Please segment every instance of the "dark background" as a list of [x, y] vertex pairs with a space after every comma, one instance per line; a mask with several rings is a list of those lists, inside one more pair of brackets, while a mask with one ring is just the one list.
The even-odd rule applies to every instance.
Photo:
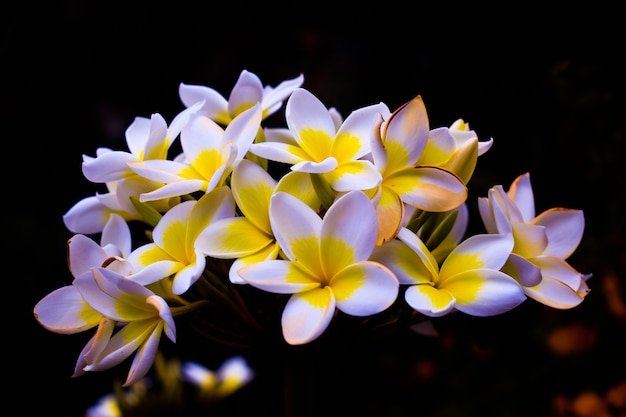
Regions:
[[[582, 208], [586, 219], [585, 237], [569, 263], [583, 272], [593, 273], [591, 292], [580, 307], [559, 312], [530, 301], [507, 315], [483, 319], [457, 316], [441, 320], [442, 337], [435, 340], [406, 335], [387, 341], [352, 346], [340, 360], [330, 348], [314, 394], [324, 416], [348, 410], [354, 415], [423, 416], [624, 416], [626, 406], [616, 407], [612, 392], [626, 383], [625, 233], [624, 208], [626, 94], [623, 33], [616, 10], [596, 6], [551, 12], [537, 8], [480, 11], [449, 6], [348, 3], [340, 14], [337, 3], [292, 3], [279, 7], [180, 1], [168, 3], [134, 2], [105, 4], [59, 1], [42, 5], [16, 4], [3, 11], [2, 36], [4, 159], [4, 205], [5, 275], [5, 349], [5, 407], [14, 406], [23, 414], [76, 417], [110, 390], [113, 373], [102, 372], [70, 379], [77, 356], [90, 335], [65, 336], [49, 333], [35, 322], [31, 309], [47, 293], [72, 281], [66, 263], [65, 241], [71, 236], [62, 223], [62, 215], [79, 200], [100, 190], [81, 176], [82, 154], [93, 155], [99, 146], [126, 150], [124, 131], [135, 117], [161, 113], [168, 122], [183, 108], [176, 91], [180, 82], [210, 86], [227, 97], [241, 70], [250, 70], [271, 86], [304, 73], [304, 87], [345, 116], [358, 107], [382, 101], [393, 109], [421, 93], [433, 127], [445, 126], [462, 117], [482, 139], [495, 138], [493, 148], [481, 158], [470, 186], [470, 204], [496, 183], [508, 188], [517, 175], [530, 171], [538, 213], [552, 207]], [[273, 389], [281, 371], [259, 360], [260, 380], [242, 391], [231, 411], [253, 410], [258, 415], [279, 415], [281, 395]], [[208, 366], [215, 367], [228, 353], [208, 346], [203, 352]], [[595, 405], [605, 413], [580, 414]], [[472, 226], [480, 230], [480, 219], [474, 216]], [[190, 346], [179, 333], [181, 346]], [[198, 348], [188, 353], [199, 359]]]

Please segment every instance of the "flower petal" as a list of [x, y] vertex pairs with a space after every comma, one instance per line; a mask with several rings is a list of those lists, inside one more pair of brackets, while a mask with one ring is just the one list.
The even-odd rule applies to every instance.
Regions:
[[189, 107], [199, 102], [204, 102], [202, 107], [199, 112], [217, 122], [226, 125], [231, 120], [227, 110], [228, 102], [222, 95], [212, 88], [198, 85], [192, 85], [180, 83], [179, 88], [179, 96], [183, 104], [187, 107]]
[[540, 256], [532, 259], [531, 261], [540, 268], [544, 277], [550, 277], [562, 282], [576, 291], [578, 290], [584, 280], [581, 274], [564, 260], [554, 256]]
[[490, 269], [499, 270], [504, 264], [508, 258], [513, 247], [513, 239], [511, 235], [482, 234], [472, 236], [461, 243], [452, 251], [441, 266], [440, 275], [440, 279], [444, 280], [457, 274], [470, 270], [486, 268]]
[[329, 287], [315, 289], [292, 295], [286, 305], [284, 309], [281, 321], [284, 337], [286, 342], [292, 345], [299, 345], [311, 342], [322, 334], [326, 329], [331, 321], [335, 311], [335, 301], [332, 291]]
[[130, 172], [128, 164], [139, 160], [138, 156], [124, 151], [112, 151], [110, 152], [102, 153], [96, 158], [84, 159], [82, 166], [82, 171], [85, 178], [94, 183], [102, 183], [120, 180]]
[[148, 372], [151, 368], [155, 360], [159, 347], [161, 329], [162, 323], [159, 323], [155, 329], [143, 343], [140, 348], [136, 353], [134, 357], [128, 373], [127, 378], [122, 386], [127, 388], [145, 377]]
[[523, 257], [512, 253], [502, 269], [503, 272], [512, 277], [524, 287], [530, 287], [538, 285], [542, 279], [542, 273], [540, 268], [536, 265]]
[[353, 160], [340, 165], [330, 172], [326, 173], [325, 175], [333, 189], [339, 192], [345, 192], [353, 190], [365, 190], [373, 188], [379, 185], [382, 180], [382, 176], [370, 161], [364, 160]]
[[267, 141], [267, 142], [254, 143], [249, 147], [250, 152], [257, 156], [267, 159], [287, 164], [296, 164], [304, 160], [308, 160], [310, 157], [299, 146], [295, 146], [291, 144], [272, 142]]
[[393, 240], [375, 249], [370, 260], [381, 263], [391, 270], [401, 284], [415, 284], [430, 283], [433, 279], [433, 275], [439, 271], [433, 271], [432, 268], [436, 268], [436, 264], [425, 264], [421, 257], [415, 251], [400, 240]]
[[68, 240], [68, 248], [69, 268], [75, 278], [82, 274], [89, 271], [93, 267], [100, 267], [109, 258], [109, 254], [99, 245], [91, 239], [79, 233]]
[[477, 269], [465, 271], [446, 280], [442, 288], [454, 296], [456, 300], [456, 309], [470, 315], [477, 316], [491, 316], [506, 312], [521, 304], [526, 298], [520, 285], [511, 277], [499, 271], [488, 269]]
[[51, 292], [38, 302], [34, 308], [34, 314], [36, 319], [43, 327], [52, 332], [64, 334], [74, 334], [97, 326], [102, 315], [89, 306], [84, 300], [75, 286], [71, 285], [59, 288]]
[[534, 224], [544, 226], [548, 240], [544, 255], [549, 255], [567, 259], [576, 249], [582, 239], [585, 223], [583, 212], [581, 210], [558, 208], [554, 208], [541, 213], [538, 217], [531, 222]]
[[[385, 126], [383, 135], [385, 147], [392, 147], [395, 156], [403, 155], [402, 160], [394, 159], [394, 169], [406, 168], [415, 164], [423, 151], [425, 147], [429, 132], [429, 123], [425, 106], [421, 96], [417, 96], [393, 112]], [[401, 148], [404, 152], [398, 152]]]
[[249, 221], [246, 217], [234, 217], [229, 219], [224, 219], [214, 222], [205, 229], [195, 242], [196, 248], [206, 255], [217, 258], [230, 259], [250, 255], [261, 250], [271, 244], [273, 240], [273, 236], [263, 232]]
[[391, 271], [378, 262], [360, 262], [347, 267], [334, 276], [330, 285], [335, 296], [338, 309], [348, 314], [356, 316], [366, 316], [379, 313], [389, 307], [396, 299], [399, 289], [398, 281]]
[[378, 228], [378, 233], [376, 245], [379, 246], [394, 239], [401, 228], [404, 215], [404, 205], [399, 195], [391, 189], [383, 185], [380, 189], [380, 193], [376, 205], [376, 209]]
[[418, 285], [412, 285], [407, 288], [405, 292], [405, 299], [410, 306], [417, 311], [429, 317], [441, 317], [454, 310], [455, 300], [449, 292], [441, 290], [427, 284], [420, 284]]
[[583, 301], [584, 297], [579, 294], [570, 287], [561, 281], [550, 277], [545, 277], [538, 286], [524, 288], [526, 295], [538, 302], [547, 306], [558, 309], [567, 309], [572, 308], [578, 305]]
[[256, 103], [254, 106], [244, 111], [238, 115], [229, 123], [224, 132], [222, 139], [222, 144], [231, 143], [236, 145], [237, 154], [235, 160], [237, 161], [244, 158], [255, 138], [259, 130], [262, 118], [262, 112], [260, 103]]
[[263, 97], [263, 86], [260, 79], [257, 75], [246, 70], [242, 70], [235, 84], [232, 89], [228, 99], [228, 109], [231, 116], [240, 114], [242, 111], [251, 107], [258, 102], [260, 103]]
[[270, 208], [270, 219], [275, 237], [284, 253], [290, 260], [297, 261], [312, 271], [315, 276], [321, 271], [319, 256], [319, 235], [322, 225], [322, 220], [315, 211], [292, 195], [280, 191], [272, 197]]
[[312, 176], [308, 173], [292, 171], [285, 174], [279, 181], [275, 189], [275, 192], [281, 191], [286, 192], [292, 195], [305, 203], [316, 212], [320, 211], [322, 203], [317, 193], [312, 181]]
[[237, 284], [246, 284], [247, 282], [236, 272], [246, 266], [265, 261], [276, 260], [278, 256], [280, 248], [276, 242], [265, 247], [259, 251], [247, 256], [245, 256], [235, 259], [229, 270], [229, 278], [232, 283]]
[[508, 193], [509, 198], [512, 200], [519, 209], [524, 222], [531, 222], [535, 216], [535, 207], [534, 196], [531, 184], [529, 172], [517, 177], [512, 183]]
[[[316, 145], [309, 142], [301, 136], [303, 132], [310, 131], [316, 131], [321, 132], [331, 139], [335, 137], [336, 132], [334, 123], [327, 109], [321, 101], [310, 92], [302, 88], [295, 88], [286, 104], [285, 113], [286, 122], [290, 131], [294, 134], [295, 139], [302, 149], [310, 155], [315, 155], [317, 152], [311, 152], [311, 147]], [[330, 143], [325, 145], [327, 152], [330, 150]]]
[[313, 174], [318, 174], [327, 173], [333, 170], [337, 167], [337, 160], [333, 157], [326, 157], [320, 162], [304, 160], [293, 165], [291, 168], [293, 171], [310, 173]]
[[382, 103], [372, 105], [360, 108], [352, 112], [344, 121], [339, 128], [336, 134], [331, 135], [334, 139], [331, 147], [330, 154], [335, 157], [342, 163], [352, 160], [357, 160], [370, 152], [370, 146], [373, 129], [379, 121], [380, 113], [388, 111], [387, 107]]
[[423, 166], [419, 166], [414, 168], [400, 171], [393, 174], [385, 179], [385, 184], [395, 190], [401, 197], [405, 203], [427, 211], [446, 211], [454, 209], [463, 203], [467, 197], [467, 189], [464, 183], [455, 175], [451, 172], [438, 167]]
[[[340, 197], [333, 203], [324, 216], [321, 231], [321, 245], [320, 250], [321, 260], [326, 276], [333, 276], [339, 269], [356, 262], [367, 260], [373, 251], [376, 242], [377, 230], [377, 221], [375, 208], [370, 200], [362, 191], [352, 191]], [[337, 268], [332, 271], [328, 268]]]
[[292, 262], [281, 260], [270, 260], [249, 265], [237, 270], [237, 274], [249, 284], [255, 287], [269, 292], [283, 294], [291, 294], [312, 289], [320, 286], [319, 282], [313, 280], [311, 276], [305, 273]]
[[231, 179], [231, 184], [233, 195], [238, 207], [250, 222], [268, 235], [272, 234], [271, 226], [269, 220], [269, 203], [277, 183], [268, 173], [267, 171], [257, 164], [249, 160], [243, 159], [237, 163], [233, 171]]
[[513, 252], [521, 256], [528, 258], [537, 256], [543, 253], [549, 243], [546, 229], [542, 226], [525, 223], [511, 222], [512, 231], [515, 241]]

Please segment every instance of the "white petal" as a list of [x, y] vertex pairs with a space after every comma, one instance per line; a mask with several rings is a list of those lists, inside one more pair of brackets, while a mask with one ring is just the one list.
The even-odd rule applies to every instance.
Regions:
[[303, 160], [302, 155], [305, 153], [298, 147], [290, 144], [275, 142], [268, 142], [254, 143], [250, 146], [250, 152], [260, 157], [279, 162], [290, 164], [295, 164]]
[[257, 288], [270, 292], [282, 294], [290, 294], [309, 290], [320, 286], [318, 282], [313, 281], [310, 277], [302, 273], [302, 271], [295, 268], [292, 262], [281, 260], [270, 260], [249, 265], [237, 270], [238, 275], [242, 278], [249, 284]]
[[427, 284], [421, 284], [419, 285], [412, 285], [407, 288], [405, 294], [405, 299], [410, 306], [417, 311], [429, 317], [440, 317], [445, 315], [454, 310], [455, 300], [448, 292], [442, 291]]
[[498, 270], [502, 267], [508, 258], [513, 247], [513, 237], [509, 234], [505, 235], [484, 234], [472, 236], [461, 243], [451, 252], [442, 265], [440, 272], [441, 280], [467, 270], [483, 268]]
[[358, 316], [366, 316], [376, 314], [388, 308], [396, 299], [399, 289], [398, 281], [391, 271], [382, 265], [375, 262], [362, 262], [350, 266], [339, 272], [332, 280], [330, 285], [336, 298], [337, 308], [347, 314]]
[[283, 101], [292, 93], [295, 88], [299, 87], [303, 84], [304, 80], [303, 74], [301, 74], [296, 77], [282, 82], [274, 88], [270, 89], [266, 88], [263, 96], [262, 105], [263, 109], [272, 109], [267, 113], [271, 114], [277, 110], [276, 105], [281, 106]]
[[93, 267], [101, 267], [103, 263], [109, 256], [98, 244], [88, 237], [78, 234], [68, 240], [69, 267], [74, 277], [77, 277], [82, 274], [89, 271]]
[[123, 387], [129, 387], [143, 378], [151, 368], [158, 352], [160, 339], [160, 332], [154, 330], [135, 355], [125, 382], [124, 382]]
[[44, 328], [55, 333], [70, 334], [81, 332], [97, 326], [102, 315], [91, 308], [86, 303], [75, 286], [71, 285], [59, 288], [50, 293], [38, 302], [34, 308], [34, 314], [36, 319]]
[[138, 161], [138, 157], [130, 153], [119, 151], [114, 151], [103, 154], [94, 159], [82, 163], [82, 171], [84, 176], [90, 181], [96, 183], [101, 183], [119, 180], [126, 176], [130, 170], [128, 163]]
[[533, 220], [535, 216], [535, 209], [534, 196], [530, 180], [530, 176], [529, 173], [525, 173], [515, 179], [510, 188], [508, 193], [511, 199], [519, 209], [525, 222], [529, 222]]
[[326, 133], [330, 138], [334, 138], [336, 134], [334, 123], [327, 109], [320, 100], [308, 91], [302, 88], [296, 88], [292, 93], [287, 103], [285, 111], [285, 116], [288, 127], [293, 134], [297, 142], [302, 146], [299, 133], [304, 130], [311, 129]]
[[256, 102], [260, 103], [263, 96], [263, 86], [258, 76], [246, 70], [242, 70], [228, 98], [228, 110], [231, 115], [235, 115], [241, 112], [242, 107], [246, 109], [252, 107]]
[[119, 249], [123, 258], [125, 258], [131, 252], [132, 248], [131, 236], [129, 226], [123, 218], [117, 214], [113, 213], [110, 217], [102, 232], [101, 242], [101, 246], [112, 245]]
[[287, 343], [294, 345], [299, 345], [311, 342], [317, 338], [326, 330], [332, 319], [335, 309], [335, 300], [330, 289], [327, 287], [316, 289], [302, 293], [292, 295], [284, 309], [281, 322], [283, 331], [283, 335]]
[[222, 143], [234, 143], [238, 152], [235, 160], [241, 160], [249, 150], [259, 130], [262, 117], [262, 113], [260, 103], [256, 103], [254, 106], [236, 116], [228, 125], [224, 131], [224, 135], [222, 139]]
[[102, 231], [112, 210], [105, 206], [97, 196], [83, 198], [70, 208], [63, 216], [63, 221], [66, 228], [74, 233], [94, 234]]
[[452, 294], [456, 299], [456, 309], [470, 315], [477, 316], [490, 316], [504, 313], [521, 304], [526, 298], [520, 285], [511, 277], [499, 271], [488, 269], [478, 269], [461, 273], [445, 281], [444, 289]]
[[517, 280], [522, 287], [531, 287], [537, 285], [541, 282], [542, 276], [541, 270], [538, 266], [526, 259], [516, 254], [511, 254], [505, 265], [502, 269], [503, 272]]
[[228, 103], [226, 99], [219, 93], [213, 89], [204, 86], [194, 85], [189, 85], [181, 83], [179, 86], [179, 95], [183, 103], [187, 108], [199, 102], [204, 102], [204, 103], [200, 112], [206, 116], [214, 120], [219, 123], [227, 124], [230, 120], [227, 109]]
[[319, 234], [322, 226], [322, 220], [315, 211], [303, 202], [295, 197], [284, 192], [278, 192], [272, 198], [270, 205], [270, 220], [275, 237], [281, 248], [289, 259], [294, 260], [295, 256], [292, 249], [292, 244], [302, 239], [319, 238]]
[[324, 248], [324, 242], [339, 242], [347, 248], [352, 256], [350, 260], [345, 258], [344, 262], [351, 263], [367, 260], [370, 256], [375, 246], [377, 234], [377, 220], [375, 208], [367, 196], [362, 191], [352, 191], [340, 197], [333, 203], [324, 216], [321, 232], [322, 244], [322, 265], [333, 263], [333, 261], [324, 257], [326, 255], [332, 258], [348, 256], [344, 253], [328, 253]]
[[548, 241], [544, 254], [559, 257], [566, 260], [576, 249], [582, 238], [585, 224], [584, 215], [581, 210], [553, 208], [544, 212], [534, 219], [533, 224], [541, 225], [545, 227]]
[[553, 308], [560, 309], [568, 309], [577, 306], [585, 299], [569, 286], [558, 280], [548, 277], [543, 279], [541, 283], [537, 286], [529, 288], [524, 288], [526, 295], [536, 301]]
[[419, 95], [402, 106], [392, 114], [386, 125], [383, 139], [385, 143], [394, 143], [406, 152], [407, 159], [406, 166], [411, 166], [415, 164], [420, 156], [425, 147], [429, 132], [429, 124], [426, 109], [421, 97]]
[[323, 161], [319, 162], [311, 161], [302, 161], [295, 164], [291, 168], [292, 170], [298, 172], [303, 172], [315, 174], [320, 174], [329, 172], [333, 170], [337, 167], [338, 161], [333, 157], [326, 157]]

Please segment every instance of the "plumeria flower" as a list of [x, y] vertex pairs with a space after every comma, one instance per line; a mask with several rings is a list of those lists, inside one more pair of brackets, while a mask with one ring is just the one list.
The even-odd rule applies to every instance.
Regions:
[[583, 275], [565, 261], [576, 249], [582, 238], [584, 227], [584, 216], [581, 210], [561, 208], [552, 208], [535, 217], [534, 197], [529, 173], [525, 173], [516, 178], [507, 193], [500, 184], [490, 189], [487, 197], [479, 197], [479, 209], [482, 220], [489, 233], [512, 233], [515, 243], [511, 256], [505, 268], [506, 272], [519, 281], [528, 297], [552, 307], [561, 309], [574, 307], [581, 302], [589, 290], [586, 281], [591, 275]]
[[[100, 245], [83, 235], [75, 235], [68, 241], [68, 261], [71, 273], [75, 278], [72, 284], [55, 290], [38, 302], [34, 309], [34, 313], [36, 318], [42, 326], [51, 331], [63, 334], [72, 334], [88, 330], [97, 327], [96, 336], [86, 345], [77, 362], [74, 376], [82, 375], [89, 362], [88, 358], [92, 357], [92, 347], [96, 337], [103, 335], [110, 335], [118, 323], [115, 319], [105, 314], [86, 299], [78, 284], [85, 280], [93, 278], [94, 268], [106, 269], [117, 277], [130, 280], [139, 276], [133, 274], [132, 264], [125, 259], [131, 252], [131, 236], [128, 226], [121, 217], [113, 214], [105, 226], [102, 232]], [[154, 272], [154, 267], [146, 269], [143, 275], [145, 277]]]
[[183, 128], [181, 134], [181, 143], [183, 155], [175, 160], [153, 160], [128, 163], [132, 169], [138, 174], [148, 179], [163, 183], [163, 186], [151, 192], [140, 194], [140, 202], [151, 201], [171, 197], [181, 196], [199, 191], [207, 193], [218, 187], [223, 185], [230, 174], [235, 163], [244, 158], [258, 131], [261, 120], [261, 108], [259, 102], [234, 118], [230, 124], [224, 129], [207, 117], [197, 113], [193, 114], [188, 122]]
[[384, 104], [371, 105], [352, 112], [338, 129], [335, 123], [335, 117], [318, 98], [305, 89], [296, 88], [288, 100], [286, 107], [286, 122], [296, 144], [279, 141], [267, 141], [253, 144], [250, 148], [250, 152], [262, 158], [292, 165], [290, 170], [312, 174], [322, 174], [325, 181], [337, 192], [367, 189], [377, 186], [381, 180], [380, 175], [370, 161], [362, 158], [370, 152], [370, 144], [371, 132], [379, 112], [388, 111]]
[[[162, 273], [162, 277], [173, 275], [172, 292], [177, 295], [184, 293], [197, 281], [205, 269], [206, 263], [205, 255], [195, 247], [197, 238], [208, 225], [223, 218], [232, 218], [235, 214], [235, 205], [229, 187], [222, 186], [203, 196], [198, 200], [190, 200], [183, 202], [169, 210], [161, 219], [154, 229], [152, 234], [153, 242], [144, 245], [134, 250], [128, 258], [135, 268], [140, 271], [145, 268], [158, 268]], [[149, 274], [149, 280], [140, 280], [142, 284], [147, 285], [155, 283], [154, 274]]]
[[477, 158], [487, 152], [491, 147], [493, 143], [492, 137], [486, 141], [479, 141], [476, 132], [470, 129], [469, 124], [462, 119], [458, 119], [448, 127], [441, 127], [433, 129], [429, 132], [428, 139], [424, 150], [418, 162], [419, 164], [440, 166], [453, 172], [467, 184], [473, 173], [477, 162]]
[[[100, 233], [112, 214], [116, 214], [127, 221], [145, 221], [144, 217], [138, 211], [131, 201], [131, 197], [138, 198], [142, 194], [155, 190], [155, 183], [141, 178], [137, 175], [123, 180], [106, 183], [107, 193], [97, 193], [93, 196], [83, 198], [71, 207], [63, 216], [63, 222], [68, 229], [74, 233], [87, 234]], [[147, 202], [151, 208], [161, 213], [165, 212], [180, 202], [180, 197], [175, 197]]]
[[429, 129], [429, 124], [425, 107], [420, 95], [393, 112], [380, 128], [375, 128], [371, 149], [371, 157], [382, 178], [381, 182], [372, 193], [376, 206], [379, 228], [377, 246], [394, 238], [403, 224], [405, 204], [424, 211], [439, 212], [451, 210], [462, 204], [467, 199], [467, 187], [453, 172], [434, 166], [416, 165], [426, 145]]
[[75, 376], [90, 371], [102, 371], [117, 365], [137, 351], [132, 363], [124, 386], [129, 386], [143, 378], [152, 366], [158, 350], [161, 335], [163, 331], [172, 342], [176, 342], [176, 328], [170, 309], [165, 300], [137, 282], [104, 268], [94, 268], [75, 279], [73, 283], [86, 303], [103, 316], [103, 324], [82, 351], [78, 362], [83, 368], [76, 371]]
[[117, 151], [107, 148], [98, 148], [96, 158], [83, 155], [82, 171], [86, 179], [95, 183], [99, 183], [122, 180], [127, 177], [137, 175], [127, 164], [134, 162], [152, 160], [163, 160], [168, 158], [168, 153], [171, 146], [189, 120], [190, 116], [201, 108], [203, 103], [199, 102], [183, 111], [176, 116], [169, 127], [163, 117], [159, 113], [152, 114], [150, 119], [137, 116], [125, 132], [127, 145], [130, 152]]
[[367, 196], [361, 191], [353, 191], [340, 196], [321, 219], [316, 212], [303, 202], [285, 192], [275, 192], [270, 205], [270, 220], [273, 232], [286, 258], [251, 264], [239, 270], [239, 275], [252, 286], [271, 292], [291, 295], [282, 313], [282, 329], [285, 340], [290, 344], [296, 345], [310, 342], [320, 336], [328, 326], [337, 309], [349, 315], [366, 316], [378, 313], [386, 309], [395, 301], [399, 288], [398, 281], [390, 270], [381, 264], [368, 260], [375, 246], [377, 226], [375, 209]]
[[[189, 119], [189, 116], [200, 108], [203, 103], [198, 103], [177, 115], [169, 127], [163, 117], [157, 113], [153, 114], [150, 119], [137, 116], [125, 133], [127, 144], [130, 152], [117, 151], [107, 148], [98, 148], [96, 158], [84, 155], [82, 167], [84, 177], [93, 183], [106, 183], [108, 192], [83, 199], [73, 206], [63, 217], [66, 227], [75, 233], [91, 234], [100, 232], [111, 214], [116, 214], [127, 220], [144, 220], [131, 201], [131, 197], [139, 198], [139, 196], [161, 187], [162, 183], [139, 176], [129, 167], [128, 163], [149, 160], [166, 160], [171, 145]], [[179, 203], [180, 199], [177, 196], [149, 202], [150, 207], [161, 213], [166, 212], [170, 207]]]
[[523, 302], [526, 298], [522, 289], [514, 279], [500, 271], [507, 259], [513, 246], [513, 239], [511, 235], [475, 235], [462, 242], [448, 255], [440, 267], [426, 246], [413, 232], [403, 227], [398, 234], [397, 239], [377, 248], [371, 258], [388, 266], [396, 275], [400, 283], [409, 285], [405, 293], [405, 299], [412, 308], [426, 316], [439, 317], [456, 310], [475, 316], [488, 316], [500, 314], [510, 310]]
[[254, 377], [254, 372], [243, 357], [239, 356], [228, 358], [215, 372], [195, 362], [191, 361], [185, 362], [181, 368], [181, 375], [183, 380], [198, 386], [203, 396], [211, 398], [222, 398], [231, 394], [249, 383]]
[[278, 183], [265, 170], [254, 162], [244, 159], [237, 164], [232, 172], [231, 185], [233, 197], [243, 216], [224, 218], [218, 221], [213, 221], [198, 237], [195, 244], [197, 249], [209, 256], [222, 259], [235, 259], [230, 268], [229, 278], [231, 282], [239, 284], [246, 282], [237, 275], [237, 270], [246, 265], [258, 262], [277, 258], [279, 251], [279, 247], [274, 237], [271, 226], [269, 212], [270, 200]]
[[275, 87], [263, 86], [258, 76], [244, 69], [230, 93], [228, 100], [215, 90], [208, 87], [181, 83], [179, 87], [179, 95], [183, 104], [190, 108], [199, 102], [203, 103], [199, 113], [222, 125], [227, 125], [242, 112], [252, 107], [257, 103], [261, 103], [262, 119], [266, 118], [280, 109], [285, 99], [292, 93], [294, 89], [302, 85], [304, 78], [302, 74], [292, 79], [284, 81]]
[[[68, 242], [68, 262], [70, 271], [74, 278], [90, 272], [93, 267], [105, 267], [123, 275], [132, 275], [132, 265], [125, 259], [131, 251], [131, 235], [127, 223], [120, 217], [114, 214], [110, 218], [103, 230], [100, 245], [88, 237], [80, 234], [73, 236]], [[67, 334], [73, 334], [93, 328], [99, 325], [102, 315], [85, 302], [76, 286], [68, 285], [59, 288], [47, 295], [38, 302], [34, 309], [35, 317], [43, 327], [56, 333]]]

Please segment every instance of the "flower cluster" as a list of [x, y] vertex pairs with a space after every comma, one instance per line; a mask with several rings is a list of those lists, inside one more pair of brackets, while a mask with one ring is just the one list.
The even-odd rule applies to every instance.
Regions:
[[[304, 88], [302, 75], [272, 87], [263, 85], [256, 74], [243, 70], [227, 99], [212, 88], [181, 83], [178, 93], [185, 108], [169, 123], [157, 112], [149, 118], [137, 117], [125, 132], [128, 151], [99, 148], [95, 157], [83, 155], [82, 172], [87, 180], [106, 186], [106, 191], [79, 201], [62, 218], [73, 235], [67, 247], [72, 283], [47, 294], [33, 309], [40, 325], [53, 332], [70, 334], [96, 329], [77, 359], [74, 375], [111, 368], [135, 354], [124, 386], [129, 386], [142, 379], [153, 365], [163, 334], [175, 343], [177, 318], [191, 317], [194, 329], [207, 338], [233, 344], [249, 340], [279, 322], [282, 339], [289, 345], [305, 345], [323, 336], [338, 316], [363, 318], [354, 325], [401, 323], [413, 325], [457, 311], [476, 316], [492, 316], [511, 310], [529, 298], [559, 310], [579, 305], [588, 291], [587, 278], [566, 262], [582, 239], [585, 219], [581, 210], [554, 208], [536, 216], [529, 173], [521, 174], [507, 191], [498, 184], [477, 202], [486, 233], [466, 237], [469, 216], [467, 185], [481, 156], [491, 148], [493, 139], [482, 141], [462, 118], [448, 126], [431, 129], [423, 100], [419, 95], [392, 112], [383, 102], [362, 107], [345, 117]], [[284, 106], [286, 127], [268, 127], [265, 121]], [[132, 234], [136, 225], [144, 233]]]

